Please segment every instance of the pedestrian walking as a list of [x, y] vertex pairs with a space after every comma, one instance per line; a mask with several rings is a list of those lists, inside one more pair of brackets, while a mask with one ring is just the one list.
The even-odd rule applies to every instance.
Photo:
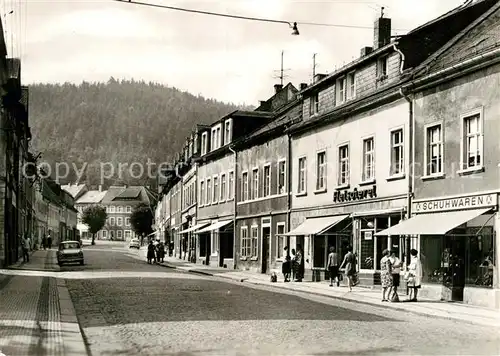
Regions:
[[386, 302], [390, 301], [386, 298], [387, 291], [391, 289], [392, 285], [392, 264], [390, 258], [390, 252], [388, 249], [384, 249], [382, 253], [383, 256], [380, 261], [381, 271], [382, 296], [382, 302]]
[[389, 297], [390, 301], [395, 302], [399, 302], [399, 296], [397, 290], [400, 284], [400, 279], [401, 267], [402, 263], [400, 259], [396, 256], [396, 254], [394, 250], [392, 250], [391, 254], [390, 259], [392, 266], [392, 287], [389, 291]]
[[23, 257], [23, 261], [25, 262], [29, 262], [29, 253], [31, 249], [31, 240], [27, 234], [24, 234], [24, 236], [22, 236], [22, 241]]
[[52, 238], [50, 234], [49, 234], [47, 238], [47, 241], [48, 249], [51, 249], [52, 247]]
[[285, 246], [284, 250], [285, 252], [285, 260], [282, 265], [282, 272], [284, 276], [284, 282], [288, 282], [290, 281], [291, 263], [291, 258], [289, 253], [288, 252], [288, 246]]
[[293, 282], [296, 278], [298, 267], [296, 256], [296, 251], [297, 250], [293, 249], [291, 251], [291, 266], [292, 280]]
[[297, 250], [296, 257], [297, 265], [296, 282], [302, 282], [303, 278], [304, 278], [305, 266], [303, 254], [303, 251], [301, 245], [297, 245]]
[[148, 264], [151, 264], [154, 259], [155, 261], [155, 247], [152, 240], [151, 239], [148, 245], [147, 252], [147, 260]]
[[45, 233], [42, 238], [42, 247], [45, 251], [47, 247], [47, 236], [46, 238]]
[[332, 287], [335, 280], [338, 288], [340, 283], [339, 272], [339, 262], [338, 255], [335, 251], [335, 247], [331, 246], [330, 248], [330, 252], [328, 256], [327, 269], [329, 273], [330, 277], [330, 287]]
[[345, 274], [347, 279], [349, 291], [350, 293], [352, 290], [353, 282], [353, 278], [355, 274], [355, 257], [353, 253], [353, 249], [350, 245], [347, 250], [347, 252], [340, 267], [340, 269], [345, 268]]
[[417, 300], [418, 289], [422, 288], [421, 287], [422, 271], [422, 267], [421, 262], [418, 257], [418, 251], [414, 249], [410, 249], [411, 261], [408, 267], [408, 272], [404, 275], [407, 282], [409, 290], [409, 301], [416, 302]]
[[158, 262], [164, 262], [165, 252], [165, 247], [163, 243], [163, 242], [160, 241], [160, 239], [157, 239], [158, 243], [156, 247], [157, 253], [157, 258]]

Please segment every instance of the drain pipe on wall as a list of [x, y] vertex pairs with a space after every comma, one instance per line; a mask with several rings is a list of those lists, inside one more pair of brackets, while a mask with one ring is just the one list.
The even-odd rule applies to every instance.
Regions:
[[[291, 135], [288, 131], [287, 135], [288, 139], [287, 168], [287, 175], [286, 173], [287, 180], [286, 185], [287, 183], [287, 221], [288, 231], [292, 230], [291, 229], [291, 201], [292, 195], [291, 197], [292, 191], [292, 173], [291, 175], [292, 167], [292, 140]], [[287, 235], [286, 240], [288, 248], [287, 253], [290, 254], [290, 237]], [[285, 131], [289, 128], [285, 127]]]
[[[404, 87], [401, 87], [399, 91], [402, 97], [408, 102], [409, 108], [409, 129], [408, 142], [409, 140], [408, 149], [409, 154], [408, 157], [408, 175], [407, 210], [407, 214], [406, 218], [409, 219], [412, 213], [412, 202], [414, 194], [414, 188], [415, 176], [414, 171], [415, 151], [414, 147], [415, 135], [414, 123], [415, 125], [413, 102], [413, 97], [411, 98]], [[408, 266], [410, 261], [410, 254], [411, 242], [409, 237], [407, 236], [405, 240], [405, 253], [406, 266]]]
[[237, 166], [238, 168], [237, 159], [237, 152], [233, 149], [233, 145], [229, 145], [228, 148], [233, 153], [234, 157], [233, 181], [233, 197], [234, 203], [233, 226], [233, 261], [234, 261], [233, 265], [233, 269], [237, 269], [237, 262], [240, 256], [237, 256], [236, 240], [237, 224], [236, 226], [237, 203], [237, 189], [236, 191], [237, 183]]

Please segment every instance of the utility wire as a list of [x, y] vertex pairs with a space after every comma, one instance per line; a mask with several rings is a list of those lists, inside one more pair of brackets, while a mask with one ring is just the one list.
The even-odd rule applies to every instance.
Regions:
[[[293, 22], [288, 21], [245, 16], [226, 14], [214, 12], [198, 10], [163, 5], [146, 3], [137, 1], [113, 0], [119, 2], [145, 6], [151, 7], [168, 9], [173, 10], [185, 12], [216, 16], [230, 18], [264, 22], [277, 23], [288, 24], [290, 27]], [[319, 23], [309, 22], [297, 22], [297, 25], [323, 26], [328, 27], [352, 28], [365, 29], [373, 29], [373, 27], [367, 26], [346, 25], [336, 24]], [[392, 29], [399, 31], [409, 31], [406, 29]]]

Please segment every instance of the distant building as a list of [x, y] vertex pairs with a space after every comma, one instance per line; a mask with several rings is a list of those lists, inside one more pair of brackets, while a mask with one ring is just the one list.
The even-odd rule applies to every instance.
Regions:
[[[102, 186], [99, 186], [99, 190], [90, 190], [86, 187], [81, 187], [77, 189], [78, 185], [68, 185], [63, 188], [65, 189], [69, 189], [70, 192], [76, 196], [79, 196], [76, 201], [75, 207], [78, 211], [77, 224], [77, 228], [79, 232], [80, 237], [84, 239], [92, 238], [91, 237], [88, 232], [88, 226], [82, 223], [82, 214], [85, 209], [90, 206], [95, 205], [100, 205], [103, 198], [107, 192], [102, 190]], [[102, 234], [99, 232], [97, 238]]]

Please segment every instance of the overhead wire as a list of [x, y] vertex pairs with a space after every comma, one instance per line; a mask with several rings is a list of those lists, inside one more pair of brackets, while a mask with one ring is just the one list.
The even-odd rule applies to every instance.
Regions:
[[[290, 25], [295, 22], [299, 25], [319, 26], [330, 27], [348, 28], [367, 29], [373, 30], [373, 27], [368, 26], [322, 23], [311, 22], [278, 20], [274, 19], [256, 17], [246, 16], [227, 14], [216, 12], [192, 9], [157, 4], [147, 3], [139, 1], [117, 0], [112, 0], [114, 1], [123, 3], [132, 4], [150, 7], [167, 9], [177, 11], [200, 14], [244, 20], [265, 22], [274, 23], [281, 23]], [[399, 31], [408, 31], [408, 29], [393, 29]], [[359, 3], [374, 3], [372, 2], [360, 1]], [[345, 1], [345, 3], [357, 3], [355, 2], [349, 2]], [[333, 2], [337, 4], [342, 2]]]

